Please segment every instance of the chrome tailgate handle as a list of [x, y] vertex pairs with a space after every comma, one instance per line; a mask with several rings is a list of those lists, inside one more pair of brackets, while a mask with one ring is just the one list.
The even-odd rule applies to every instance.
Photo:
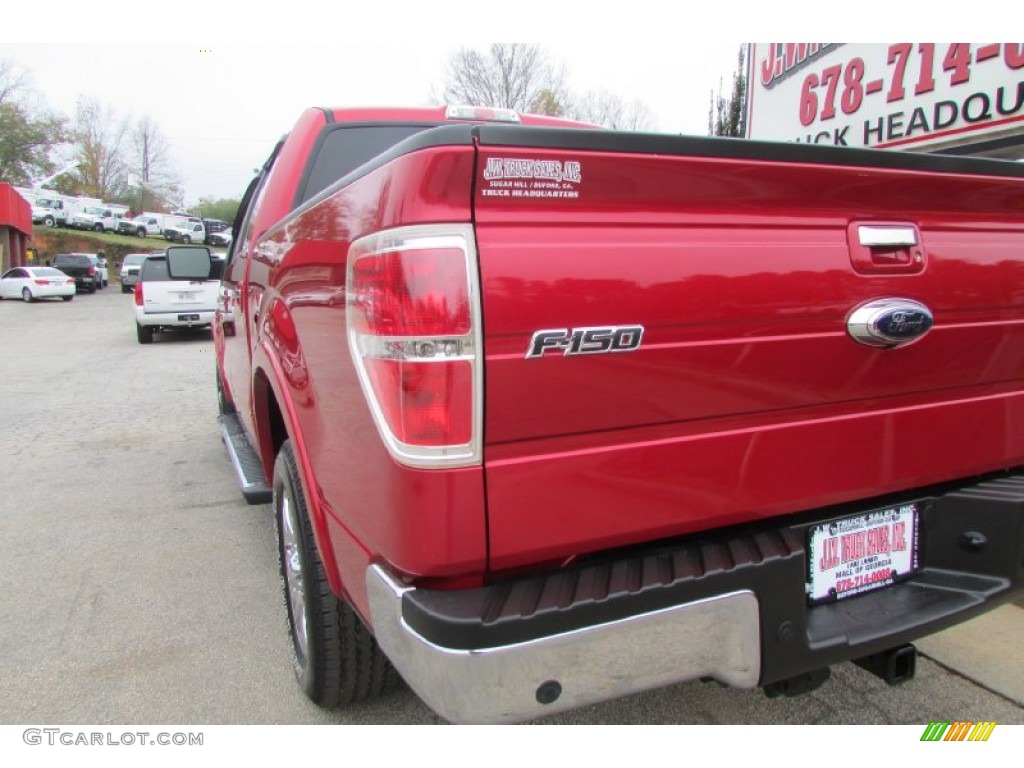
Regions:
[[858, 230], [859, 243], [866, 247], [887, 247], [892, 248], [913, 246], [918, 244], [917, 234], [914, 227], [891, 227], [859, 225]]

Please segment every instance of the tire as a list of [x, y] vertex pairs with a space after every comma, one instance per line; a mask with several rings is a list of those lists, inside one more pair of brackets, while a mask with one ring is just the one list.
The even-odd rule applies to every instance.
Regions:
[[184, 235], [182, 238], [182, 242], [187, 245], [191, 243], [191, 237], [188, 235]]
[[64, 296], [61, 297], [63, 301], [68, 302], [72, 301], [74, 298], [74, 294], [70, 295]]
[[137, 322], [137, 339], [140, 344], [150, 344], [153, 340], [153, 326], [143, 326]]
[[321, 706], [334, 707], [368, 699], [392, 690], [399, 682], [398, 674], [352, 608], [331, 591], [316, 546], [303, 491], [290, 441], [284, 441], [274, 467], [273, 504], [277, 532], [281, 574], [293, 654], [294, 670], [300, 686], [309, 698]]
[[50, 216], [46, 216], [43, 221], [44, 225], [49, 228], [53, 228], [57, 225], [54, 217]]
[[218, 403], [218, 411], [220, 415], [226, 415], [235, 414], [236, 410], [234, 405], [228, 398], [224, 389], [219, 364], [216, 367], [216, 383]]
[[102, 223], [98, 223], [93, 226], [93, 231], [102, 233], [104, 230], [103, 224]]
[[36, 300], [32, 295], [31, 291], [28, 287], [24, 287], [22, 293], [22, 298], [25, 303], [30, 303]]
[[136, 235], [139, 237], [145, 238], [147, 236], [147, 232], [145, 228], [143, 227], [139, 227], [136, 231]]

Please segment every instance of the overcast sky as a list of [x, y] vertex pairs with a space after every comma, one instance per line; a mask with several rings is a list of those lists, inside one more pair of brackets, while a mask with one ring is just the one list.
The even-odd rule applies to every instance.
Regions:
[[[309, 106], [422, 106], [438, 103], [429, 97], [443, 85], [446, 62], [458, 45], [439, 43], [386, 43], [356, 40], [339, 47], [321, 44], [276, 46], [232, 44], [127, 44], [115, 41], [89, 45], [0, 45], [0, 58], [12, 59], [30, 71], [33, 85], [48, 106], [73, 118], [79, 95], [91, 95], [120, 114], [135, 119], [148, 114], [172, 146], [175, 164], [182, 177], [189, 205], [202, 197], [240, 197], [254, 167], [262, 163], [279, 137], [289, 130], [301, 112]], [[706, 134], [710, 90], [734, 71], [739, 43], [693, 44], [644, 52], [637, 46], [612, 57], [603, 45], [578, 40], [544, 47], [566, 70], [572, 92], [606, 89], [627, 100], [640, 99], [651, 110], [657, 131]]]
[[202, 198], [240, 197], [253, 171], [308, 106], [414, 106], [435, 104], [450, 54], [462, 46], [483, 48], [495, 39], [539, 39], [555, 64], [564, 65], [569, 89], [576, 94], [605, 89], [627, 100], [640, 99], [652, 113], [657, 131], [706, 135], [710, 92], [722, 83], [728, 88], [742, 39], [826, 39], [825, 31], [837, 31], [836, 38], [878, 37], [878, 29], [868, 21], [885, 7], [889, 38], [920, 30], [918, 20], [908, 29], [890, 2], [860, 0], [857, 13], [830, 20], [825, 30], [806, 27], [809, 19], [821, 26], [821, 14], [787, 10], [786, 3], [743, 1], [693, 4], [647, 0], [611, 3], [556, 3], [551, 0], [518, 0], [514, 4], [439, 0], [429, 4], [393, 0], [376, 4], [310, 0], [223, 5], [212, 0], [177, 0], [171, 5], [108, 6], [51, 0], [40, 7], [7, 3], [0, 33], [0, 59], [12, 59], [30, 71], [33, 85], [46, 105], [72, 118], [80, 95], [90, 95], [128, 119], [149, 115], [167, 138], [190, 205]]

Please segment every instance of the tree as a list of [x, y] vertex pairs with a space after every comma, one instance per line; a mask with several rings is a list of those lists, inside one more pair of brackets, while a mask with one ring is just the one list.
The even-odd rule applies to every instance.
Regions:
[[654, 122], [650, 111], [640, 100], [634, 100], [627, 104], [621, 97], [604, 90], [598, 92], [590, 91], [566, 110], [566, 116], [577, 120], [597, 124], [613, 130], [636, 131], [652, 130]]
[[146, 115], [137, 122], [131, 137], [131, 146], [129, 154], [128, 171], [135, 183], [128, 194], [132, 206], [139, 212], [163, 207], [165, 199], [180, 199], [180, 180], [173, 167], [170, 146], [157, 125]]
[[56, 164], [52, 158], [54, 151], [66, 138], [65, 119], [38, 106], [30, 86], [28, 73], [9, 59], [0, 61], [0, 180], [17, 185], [32, 185], [34, 181], [51, 173], [56, 169]]
[[442, 97], [446, 103], [508, 108], [518, 111], [559, 116], [568, 100], [563, 83], [563, 71], [555, 69], [544, 50], [538, 46], [518, 43], [505, 44], [492, 44], [486, 54], [470, 49], [461, 49], [451, 56]]
[[711, 107], [709, 111], [709, 127], [708, 134], [712, 136], [745, 137], [747, 79], [744, 65], [746, 52], [746, 47], [741, 45], [738, 54], [737, 70], [733, 76], [732, 93], [728, 100], [722, 96], [720, 84], [717, 100], [713, 92], [711, 96]]
[[212, 218], [232, 223], [234, 219], [241, 202], [241, 199], [201, 199], [199, 204], [189, 209], [189, 213], [207, 218]]
[[124, 157], [129, 127], [127, 120], [117, 118], [111, 108], [102, 106], [95, 98], [82, 96], [77, 103], [75, 124], [72, 133], [79, 165], [77, 171], [72, 175], [79, 194], [108, 201], [124, 197], [128, 189], [128, 168]]

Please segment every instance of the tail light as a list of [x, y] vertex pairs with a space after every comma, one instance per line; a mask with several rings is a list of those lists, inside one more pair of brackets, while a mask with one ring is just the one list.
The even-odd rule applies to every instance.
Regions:
[[96, 273], [96, 268], [92, 266], [88, 267], [87, 275], [91, 277], [95, 275]]
[[470, 225], [422, 225], [381, 232], [355, 241], [350, 248], [347, 267], [347, 318], [350, 348], [362, 387], [382, 439], [397, 461], [418, 467], [461, 466], [479, 463], [482, 416], [479, 285], [473, 231]]
[[135, 284], [133, 291], [134, 302], [136, 306], [143, 306], [144, 301], [143, 290], [143, 283], [140, 281]]
[[446, 120], [465, 120], [489, 122], [521, 123], [521, 118], [513, 109], [464, 105], [449, 105], [446, 110]]
[[43, 279], [34, 279], [34, 283], [41, 286], [44, 286], [49, 284], [49, 280]]

